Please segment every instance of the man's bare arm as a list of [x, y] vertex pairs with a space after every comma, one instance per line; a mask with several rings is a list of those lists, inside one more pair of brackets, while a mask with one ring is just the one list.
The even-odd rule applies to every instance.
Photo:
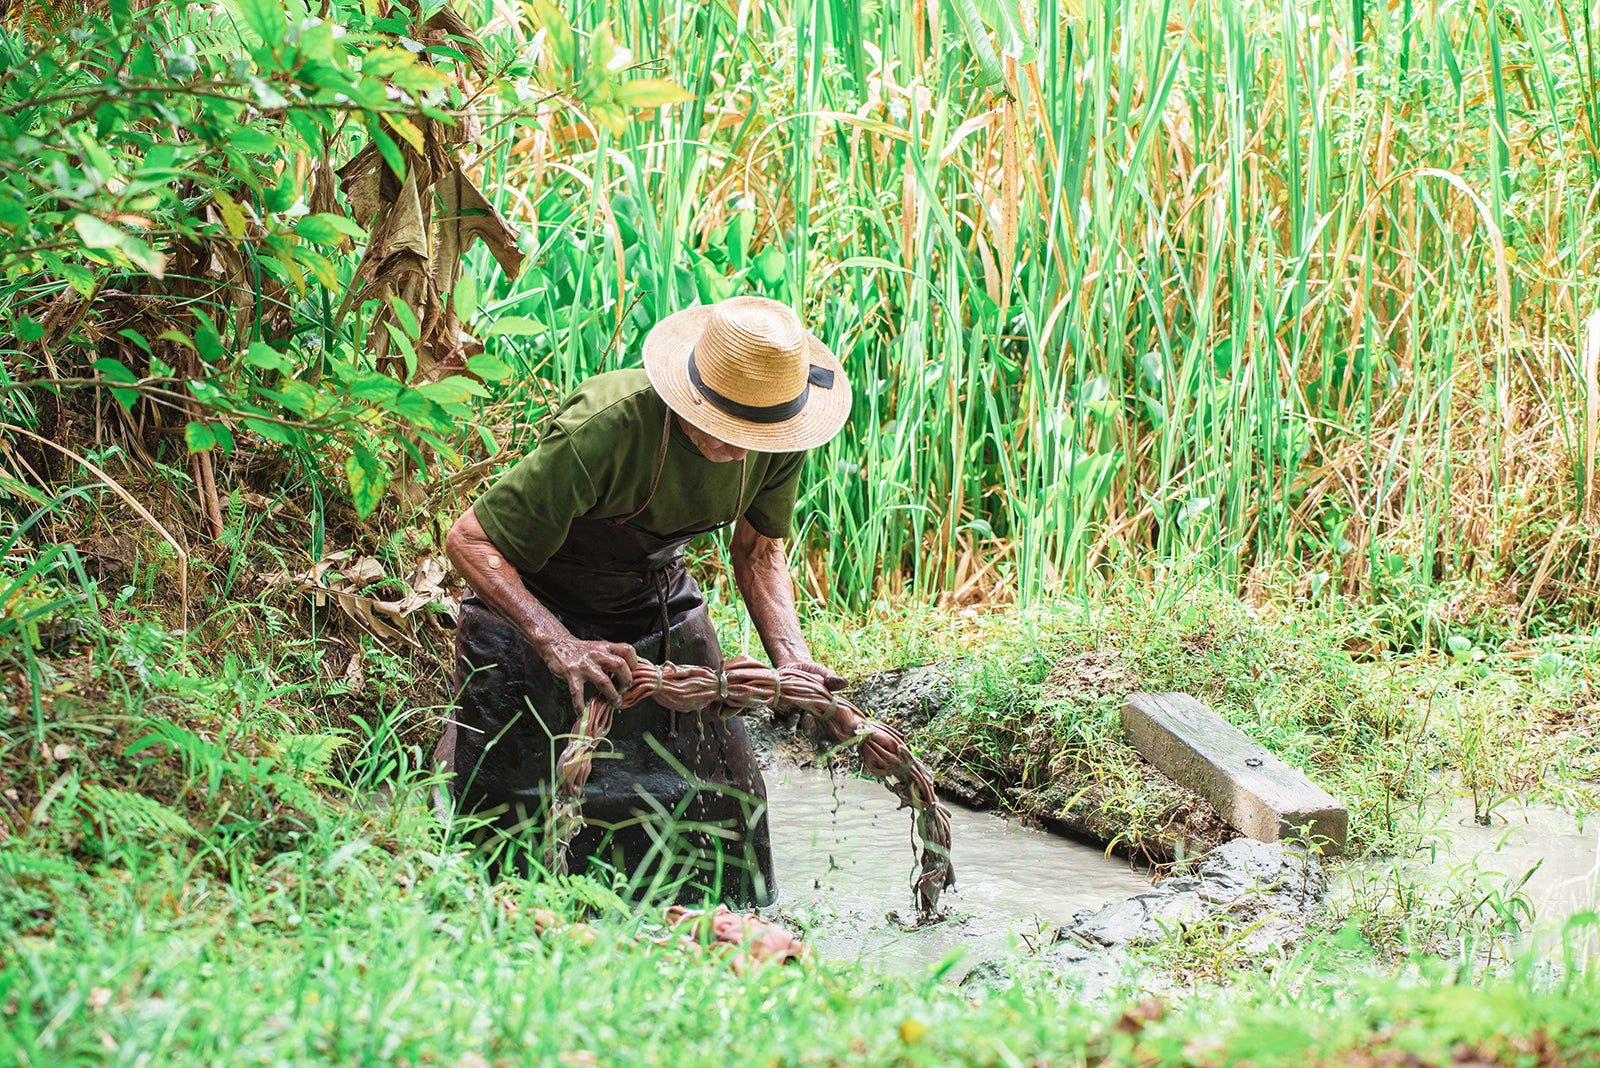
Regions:
[[735, 524], [730, 549], [735, 581], [770, 660], [777, 667], [796, 666], [818, 677], [831, 689], [842, 688], [845, 680], [812, 659], [798, 619], [786, 553], [782, 541], [762, 535], [741, 517]]
[[637, 654], [630, 644], [586, 641], [575, 638], [543, 604], [527, 590], [515, 568], [500, 554], [470, 508], [450, 529], [446, 539], [446, 554], [479, 597], [500, 616], [515, 627], [556, 676], [566, 680], [576, 709], [583, 706], [585, 685], [592, 685], [608, 701], [617, 702], [620, 692], [630, 688]]

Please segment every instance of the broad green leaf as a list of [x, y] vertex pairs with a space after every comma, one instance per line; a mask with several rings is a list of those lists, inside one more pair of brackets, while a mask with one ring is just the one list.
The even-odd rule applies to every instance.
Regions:
[[586, 75], [594, 75], [604, 80], [612, 70], [616, 57], [615, 37], [609, 22], [603, 22], [592, 32], [589, 52], [586, 64]]
[[609, 100], [586, 100], [585, 104], [589, 115], [603, 126], [614, 136], [620, 136], [626, 128], [627, 113], [615, 103]]
[[77, 135], [85, 159], [100, 175], [102, 184], [118, 174], [118, 168], [109, 154], [87, 131], [82, 131]]
[[576, 40], [570, 25], [558, 7], [549, 0], [530, 0], [527, 6], [534, 22], [545, 30], [554, 57], [560, 66], [569, 70], [576, 66]]
[[709, 305], [717, 303], [733, 295], [735, 288], [735, 283], [721, 274], [716, 265], [704, 257], [698, 257], [693, 268], [698, 292], [702, 302]]
[[59, 262], [54, 269], [65, 278], [75, 291], [86, 298], [94, 296], [98, 291], [98, 285], [95, 273], [82, 264], [67, 262]]
[[247, 233], [248, 223], [242, 208], [235, 199], [225, 192], [219, 190], [214, 193], [214, 198], [226, 228], [231, 236], [242, 239]]
[[294, 436], [290, 429], [279, 424], [267, 420], [254, 418], [247, 418], [243, 421], [246, 428], [269, 440], [288, 446], [294, 444]]
[[420, 325], [413, 309], [401, 297], [390, 297], [390, 305], [401, 328], [409, 339], [416, 339], [420, 334]]
[[390, 77], [401, 70], [415, 66], [417, 62], [417, 55], [403, 48], [384, 45], [367, 50], [361, 60], [361, 70], [364, 75], [380, 78]]
[[368, 122], [367, 129], [377, 147], [380, 154], [396, 176], [403, 180], [405, 175], [405, 167], [403, 155], [395, 141], [375, 122]]
[[282, 267], [285, 275], [291, 283], [301, 295], [305, 295], [306, 289], [303, 269], [295, 257], [293, 251], [287, 248], [280, 248], [271, 259], [265, 259], [260, 262], [264, 264], [276, 263]]
[[297, 222], [295, 228], [296, 235], [321, 244], [336, 245], [340, 244], [348, 237], [360, 240], [365, 239], [366, 231], [353, 221], [341, 215], [330, 213], [317, 213], [303, 217]]
[[636, 109], [651, 109], [692, 99], [692, 95], [677, 84], [665, 79], [643, 78], [617, 84], [613, 87], [613, 99], [619, 106]]
[[248, 28], [265, 43], [270, 47], [283, 43], [287, 23], [283, 7], [279, 0], [239, 0], [240, 12]]
[[1037, 53], [1032, 42], [1026, 34], [1020, 11], [1016, 0], [974, 0], [977, 11], [984, 24], [997, 33], [1002, 53], [1013, 58], [1020, 64], [1033, 63], [1037, 58]]
[[353, 503], [360, 518], [365, 519], [380, 501], [385, 487], [384, 473], [377, 460], [363, 444], [356, 443], [345, 467]]
[[405, 381], [409, 381], [416, 376], [420, 362], [413, 341], [402, 332], [397, 331], [387, 324], [383, 328], [388, 330], [390, 339], [395, 349], [399, 351], [405, 363], [406, 372], [403, 377]]
[[44, 327], [42, 323], [24, 314], [16, 321], [16, 333], [19, 340], [28, 343], [39, 340], [44, 334]]
[[265, 342], [252, 342], [244, 356], [244, 362], [251, 366], [288, 373], [293, 370], [294, 362], [288, 355], [280, 352]]
[[185, 439], [188, 449], [192, 453], [203, 452], [217, 447], [217, 438], [211, 427], [204, 423], [190, 420], [185, 427]]
[[331, 290], [338, 288], [338, 279], [337, 272], [332, 262], [326, 257], [308, 247], [300, 246], [293, 250], [296, 259], [309, 269], [318, 282], [326, 288]]
[[785, 255], [775, 246], [769, 246], [756, 257], [754, 264], [755, 272], [767, 285], [775, 285], [785, 277], [787, 262]]
[[488, 337], [501, 336], [536, 336], [546, 334], [550, 328], [532, 317], [505, 316], [497, 319], [484, 336]]
[[156, 279], [164, 278], [164, 270], [167, 258], [163, 253], [153, 249], [144, 241], [130, 235], [125, 238], [118, 250], [136, 265]]
[[[117, 360], [107, 357], [94, 360], [91, 365], [109, 382], [132, 383], [137, 381], [137, 377], [125, 366]], [[114, 398], [125, 410], [130, 412], [139, 395], [137, 390], [109, 388]]]
[[390, 411], [407, 419], [414, 424], [441, 422], [448, 427], [449, 421], [439, 404], [416, 390], [407, 388], [403, 390], [385, 405]]
[[0, 227], [14, 231], [26, 226], [29, 220], [27, 201], [22, 195], [0, 195]]
[[228, 359], [220, 334], [208, 314], [201, 310], [195, 309], [195, 343], [197, 352], [202, 360], [214, 366], [220, 366]]
[[[239, 127], [229, 132], [229, 146], [237, 151], [254, 155], [271, 154], [278, 146], [277, 139], [262, 130], [246, 127]], [[285, 107], [290, 102], [278, 94], [280, 102], [277, 107]], [[263, 100], [264, 105], [270, 103]]]
[[470, 273], [463, 273], [454, 287], [452, 298], [457, 317], [464, 323], [469, 323], [477, 314], [478, 291], [476, 281]]
[[987, 30], [979, 14], [974, 0], [949, 0], [951, 7], [978, 62], [980, 70], [978, 82], [982, 85], [990, 85], [1003, 81], [1003, 74], [999, 59], [989, 38]]
[[471, 378], [460, 375], [451, 375], [437, 381], [425, 383], [413, 387], [414, 391], [440, 404], [464, 403], [474, 396], [488, 396], [487, 390]]
[[139, 380], [126, 366], [116, 359], [108, 357], [102, 357], [92, 362], [91, 366], [101, 374], [108, 381], [120, 383], [134, 383]]
[[[299, 135], [305, 147], [313, 152], [320, 151], [324, 136], [332, 130], [320, 124], [321, 112], [309, 112], [302, 109], [292, 109], [287, 114], [287, 119]], [[331, 68], [320, 68], [325, 71]], [[335, 75], [329, 75], [330, 80]]]
[[73, 220], [75, 228], [84, 246], [93, 249], [112, 249], [120, 247], [127, 234], [119, 228], [91, 215], [80, 213]]
[[409, 144], [412, 149], [420, 155], [426, 152], [425, 140], [421, 131], [410, 119], [403, 115], [390, 114], [386, 112], [383, 116], [384, 120]]
[[319, 408], [329, 407], [331, 398], [319, 395], [316, 389], [307, 383], [289, 377], [281, 384], [279, 394], [283, 404], [299, 415], [307, 419], [314, 418]]
[[389, 376], [378, 372], [372, 372], [362, 376], [348, 386], [347, 390], [350, 396], [357, 399], [375, 402], [386, 402], [395, 399], [405, 388], [402, 384]]
[[486, 382], [495, 382], [504, 380], [512, 375], [513, 369], [495, 356], [485, 353], [468, 358], [466, 365], [468, 370]]

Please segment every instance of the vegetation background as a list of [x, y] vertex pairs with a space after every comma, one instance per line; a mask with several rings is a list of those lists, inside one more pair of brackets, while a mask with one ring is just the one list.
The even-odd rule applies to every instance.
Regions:
[[[279, 0], [77, 6], [0, 3], [0, 490], [9, 519], [0, 589], [3, 676], [0, 997], [7, 1050], [32, 1061], [421, 1058], [497, 1055], [474, 1013], [437, 1019], [508, 968], [535, 1001], [494, 1038], [538, 1060], [614, 1044], [634, 1001], [696, 988], [631, 947], [640, 922], [593, 885], [492, 887], [424, 829], [420, 748], [438, 708], [453, 582], [438, 551], [444, 527], [522, 449], [566, 388], [597, 370], [636, 365], [644, 332], [672, 310], [748, 291], [792, 302], [843, 359], [857, 392], [847, 431], [808, 460], [796, 568], [817, 642], [846, 669], [977, 648], [994, 674], [929, 741], [1001, 784], [1027, 784], [1104, 748], [1113, 728], [1105, 693], [1042, 701], [1056, 657], [1112, 642], [1137, 648], [1140, 678], [1195, 688], [1354, 798], [1361, 841], [1394, 848], [1440, 767], [1458, 773], [1485, 813], [1510, 789], [1569, 791], [1594, 772], [1595, 440], [1600, 420], [1600, 12], [1571, 0], [1464, 3], [845, 2], [316, 4]], [[1002, 1062], [1120, 1056], [1205, 1061], [1216, 1048], [1100, 1032], [1091, 1012], [994, 1042], [1000, 1024], [1054, 1017], [1061, 993], [1032, 985], [976, 1010], [927, 976], [872, 993], [870, 973], [824, 969], [798, 981], [707, 979], [702, 992], [792, 1008], [770, 1056], [783, 1061], [815, 1015], [858, 1014], [827, 1056]], [[1476, 994], [1382, 994], [1432, 1056], [1575, 1057], [1594, 1046], [1581, 967], [1553, 1006], [1519, 987], [1499, 1047], [1462, 1021]], [[516, 929], [524, 901], [606, 916], [600, 949], [573, 957], [613, 1006], [571, 1034], [569, 952]], [[1356, 1014], [1319, 1030], [1293, 1011], [1252, 1059], [1296, 1062], [1362, 1043], [1389, 1018]], [[1518, 910], [1482, 898], [1420, 910], [1461, 945]], [[660, 1018], [649, 1044], [707, 1060], [725, 1053], [731, 1032]], [[1274, 1006], [1321, 987], [1319, 956], [1241, 998]], [[715, 544], [696, 560], [726, 629], [742, 626]], [[209, 1016], [203, 999], [250, 988], [252, 1009]], [[359, 803], [383, 782], [400, 801], [381, 812]]]

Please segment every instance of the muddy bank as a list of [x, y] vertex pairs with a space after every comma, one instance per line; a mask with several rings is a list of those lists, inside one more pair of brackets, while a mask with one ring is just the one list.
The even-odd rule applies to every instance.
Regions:
[[[1113, 900], [1098, 909], [1081, 911], [1055, 932], [1053, 941], [1033, 956], [1029, 965], [1041, 968], [1075, 987], [1082, 997], [1101, 997], [1123, 989], [1160, 987], [1132, 951], [1162, 942], [1203, 941], [1214, 950], [1206, 954], [1209, 978], [1222, 979], [1226, 971], [1272, 958], [1286, 959], [1323, 919], [1329, 880], [1320, 860], [1294, 847], [1237, 838], [1213, 850], [1190, 872], [1164, 879], [1149, 890]], [[990, 958], [964, 978], [963, 985], [1007, 986], [1012, 980], [1017, 964], [1005, 958]]]
[[[962, 677], [972, 666], [961, 663], [936, 663], [876, 673], [855, 679], [845, 695], [865, 711], [899, 729], [934, 770], [941, 795], [969, 807], [1018, 817], [1031, 826], [1101, 846], [1137, 862], [1162, 864], [1206, 852], [1238, 836], [1208, 801], [1176, 783], [1121, 740], [1105, 739], [1092, 752], [1067, 750], [1049, 757], [1047, 737], [1020, 739], [1049, 761], [1043, 782], [1020, 784], [1003, 762], [992, 759], [954, 720], [962, 704]], [[1115, 653], [1098, 651], [1062, 658], [1047, 681], [1042, 699], [1059, 701], [1079, 696], [1116, 699], [1139, 683]], [[802, 734], [762, 721], [748, 724], [765, 765], [810, 767], [816, 755]]]

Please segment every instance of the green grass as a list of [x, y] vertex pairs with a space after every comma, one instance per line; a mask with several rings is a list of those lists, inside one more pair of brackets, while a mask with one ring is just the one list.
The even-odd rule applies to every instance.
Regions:
[[[1598, 666], [1585, 638], [1574, 636], [1484, 648], [1463, 637], [1444, 655], [1387, 652], [1372, 637], [1388, 607], [1369, 608], [1326, 591], [1318, 599], [1296, 599], [1289, 590], [1263, 590], [1255, 602], [1221, 592], [1203, 575], [1172, 573], [1152, 584], [1128, 575], [1082, 599], [1068, 598], [1022, 610], [978, 613], [883, 605], [862, 617], [816, 612], [808, 627], [816, 654], [851, 675], [916, 662], [946, 662], [959, 685], [952, 705], [911, 737], [940, 767], [963, 769], [990, 785], [1003, 804], [1022, 804], [1036, 815], [1066, 803], [1079, 791], [1125, 826], [1128, 846], [1156, 828], [1173, 798], [1156, 791], [1120, 731], [1122, 695], [1133, 689], [1192, 693], [1341, 799], [1350, 810], [1352, 850], [1409, 854], [1431, 828], [1441, 801], [1459, 789], [1471, 795], [1480, 813], [1513, 795], [1527, 795], [1582, 813], [1599, 805], [1600, 754], [1591, 729]], [[748, 630], [734, 605], [722, 604], [721, 632], [744, 636]], [[1006, 791], [1020, 786], [1030, 792], [1022, 801], [1006, 801]]]
[[[1211, 962], [1210, 994], [1117, 1022], [1123, 1006], [1145, 996], [1132, 988], [1103, 1003], [1077, 1003], [1060, 982], [1023, 966], [1018, 983], [1002, 991], [952, 987], [937, 969], [905, 976], [823, 961], [740, 976], [691, 948], [646, 945], [654, 912], [630, 910], [592, 881], [492, 883], [471, 856], [441, 835], [425, 805], [428, 780], [411, 769], [419, 757], [381, 729], [340, 749], [290, 726], [317, 709], [299, 703], [282, 662], [253, 681], [190, 650], [166, 647], [157, 665], [137, 658], [155, 639], [130, 634], [107, 665], [41, 661], [33, 678], [47, 686], [47, 715], [33, 724], [53, 754], [49, 764], [28, 760], [27, 711], [10, 705], [2, 759], [25, 803], [11, 808], [0, 861], [0, 1052], [16, 1064], [586, 1064], [1004, 1064], [1295, 1064], [1369, 1044], [1441, 1063], [1466, 1046], [1511, 1065], [1520, 1053], [1548, 1048], [1576, 1063], [1600, 1054], [1593, 977], [1578, 964], [1554, 983], [1526, 972], [1475, 986], [1447, 962], [1419, 959], [1421, 986], [1386, 978], [1376, 949], [1404, 952], [1405, 937], [1369, 928], [1421, 918], [1421, 909], [1372, 901], [1347, 924], [1263, 972], [1216, 951], [1224, 933], [1195, 929], [1149, 953], [1151, 965], [1187, 976], [1195, 958]], [[533, 929], [533, 907], [588, 921], [587, 935]], [[163, 718], [181, 701], [185, 729]], [[140, 746], [153, 733], [173, 746]]]
[[[655, 913], [623, 907], [607, 888], [591, 881], [497, 883], [424, 810], [428, 779], [417, 771], [429, 747], [440, 645], [404, 659], [285, 593], [214, 604], [212, 621], [187, 635], [161, 618], [171, 591], [135, 576], [121, 592], [54, 605], [42, 627], [77, 619], [85, 637], [61, 649], [9, 639], [0, 718], [0, 768], [7, 783], [0, 870], [0, 1047], [23, 1063], [481, 1063], [668, 1063], [847, 1064], [1212, 1063], [1235, 1057], [1288, 1065], [1371, 1042], [1445, 1061], [1461, 1043], [1497, 1050], [1506, 1064], [1545, 1040], [1580, 1064], [1594, 1043], [1595, 989], [1581, 954], [1558, 984], [1532, 971], [1489, 979], [1451, 962], [1506, 947], [1516, 891], [1470, 880], [1437, 888], [1399, 880], [1358, 897], [1302, 948], [1267, 961], [1239, 958], [1232, 925], [1198, 926], [1139, 952], [1174, 1004], [1134, 1036], [1113, 1026], [1141, 988], [1089, 1005], [1025, 962], [1008, 990], [955, 989], [935, 971], [907, 977], [829, 961], [741, 978], [696, 953], [642, 945]], [[1416, 692], [1492, 712], [1514, 687], [1528, 710], [1552, 710], [1586, 692], [1592, 664], [1569, 656], [1544, 676], [1530, 658], [1352, 660], [1346, 641], [1366, 632], [1367, 611], [1339, 600], [1238, 602], [1190, 575], [1074, 601], [986, 614], [886, 605], [863, 617], [815, 611], [807, 624], [819, 655], [849, 672], [961, 655], [978, 668], [952, 708], [916, 738], [921, 748], [981, 768], [999, 783], [1037, 782], [1063, 750], [1101, 781], [1119, 783], [1110, 695], [1070, 689], [1044, 700], [1045, 680], [1064, 655], [1120, 649], [1146, 684], [1190, 689], [1353, 798], [1360, 845], [1399, 848], [1414, 831], [1380, 805], [1387, 773], [1399, 808], [1441, 787], [1431, 766], [1461, 751], [1459, 718], [1417, 719]], [[1509, 789], [1527, 763], [1568, 759], [1571, 778], [1594, 773], [1594, 741], [1493, 732], [1478, 757]], [[534, 933], [529, 907], [588, 922], [593, 939]], [[1412, 764], [1369, 751], [1386, 707]], [[349, 644], [363, 653], [362, 688], [322, 661]], [[715, 613], [732, 649], [742, 621], [724, 596]], [[202, 589], [236, 565], [222, 559], [195, 568]], [[1108, 799], [1136, 822], [1137, 796]]]

